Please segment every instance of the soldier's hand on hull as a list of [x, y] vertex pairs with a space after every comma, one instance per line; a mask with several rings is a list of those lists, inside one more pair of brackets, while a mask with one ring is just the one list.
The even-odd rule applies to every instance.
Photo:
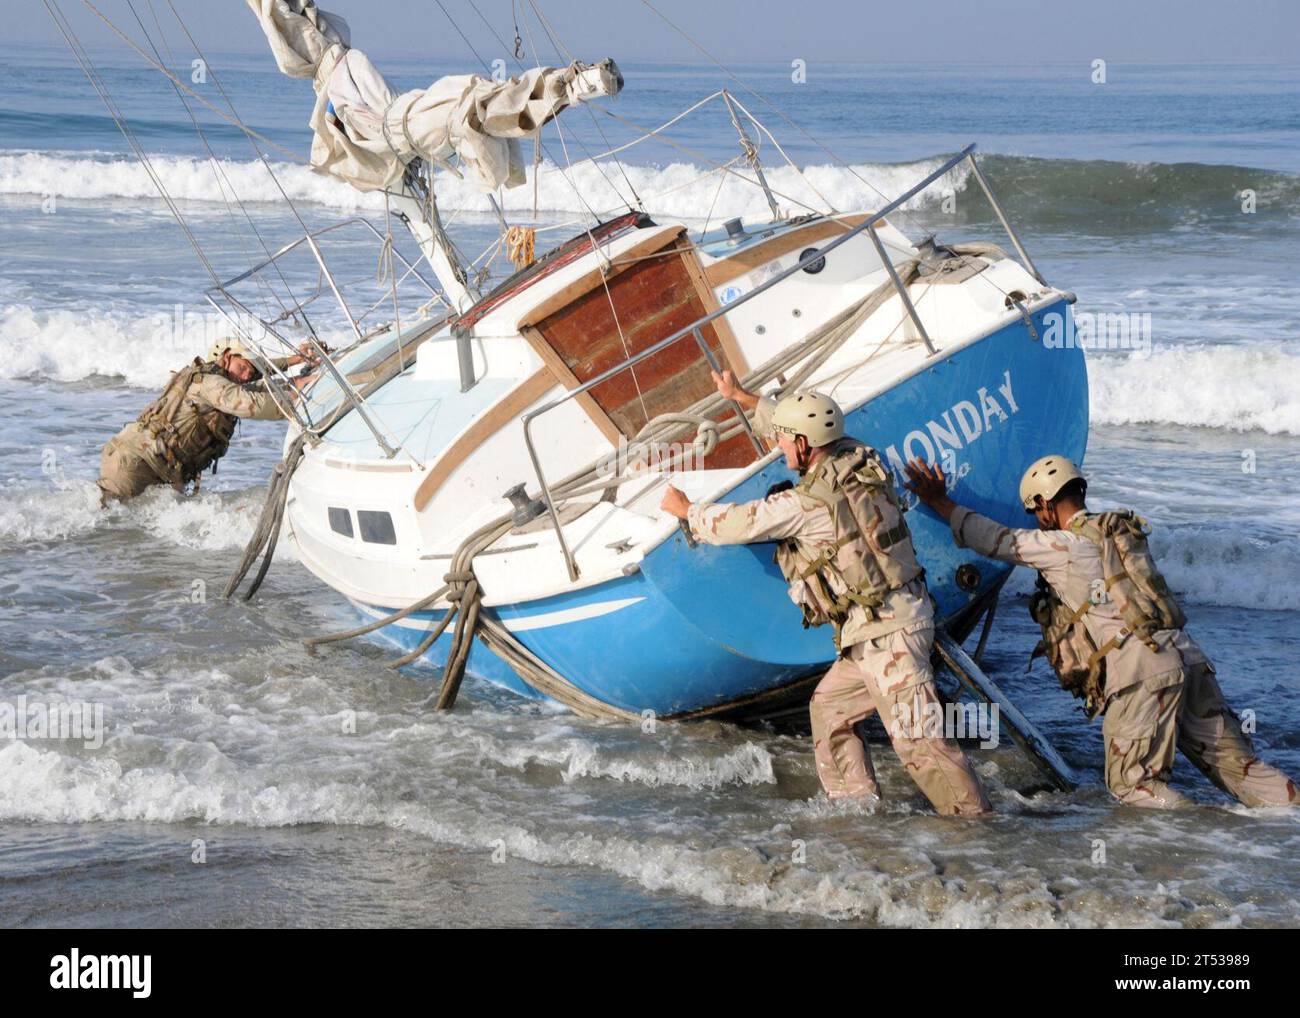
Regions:
[[916, 495], [921, 502], [948, 521], [957, 506], [955, 502], [948, 496], [946, 478], [938, 464], [930, 465], [918, 459], [911, 459], [905, 466], [908, 479], [905, 483], [905, 487]]

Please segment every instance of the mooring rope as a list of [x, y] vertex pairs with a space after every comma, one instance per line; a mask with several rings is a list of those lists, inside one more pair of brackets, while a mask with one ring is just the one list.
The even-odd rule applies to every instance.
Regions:
[[245, 549], [240, 562], [223, 592], [223, 598], [231, 598], [259, 555], [262, 554], [262, 562], [254, 579], [241, 599], [250, 600], [265, 578], [271, 562], [283, 519], [291, 477], [302, 458], [308, 435], [305, 431], [295, 439], [280, 462], [276, 464], [260, 516], [253, 535]]

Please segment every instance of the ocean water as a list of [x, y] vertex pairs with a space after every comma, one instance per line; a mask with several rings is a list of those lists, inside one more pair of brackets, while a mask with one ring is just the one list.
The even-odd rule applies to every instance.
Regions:
[[[884, 744], [872, 747], [888, 799], [873, 812], [830, 805], [820, 796], [805, 735], [707, 722], [644, 734], [526, 704], [470, 678], [453, 714], [423, 711], [430, 675], [392, 674], [389, 649], [360, 642], [309, 655], [298, 638], [351, 622], [342, 600], [281, 551], [252, 605], [217, 596], [251, 531], [284, 426], [251, 422], [198, 498], [162, 491], [102, 512], [93, 486], [100, 447], [218, 327], [201, 302], [210, 279], [65, 50], [0, 48], [0, 55], [0, 422], [0, 703], [86, 701], [104, 706], [104, 743], [0, 738], [0, 924], [17, 925], [505, 924], [509, 925], [1294, 926], [1300, 913], [1300, 814], [1235, 806], [1180, 759], [1174, 780], [1199, 806], [1164, 816], [1117, 808], [1100, 785], [1101, 739], [1041, 666], [1024, 667], [1035, 637], [1018, 575], [1003, 596], [986, 666], [1089, 781], [1074, 794], [1049, 793], [1010, 744], [976, 755], [999, 814], [969, 825], [935, 818]], [[1092, 352], [1089, 466], [1096, 503], [1133, 505], [1155, 523], [1155, 546], [1236, 709], [1253, 711], [1264, 756], [1300, 774], [1295, 663], [1300, 646], [1300, 348], [1294, 335], [1294, 257], [1300, 237], [1300, 68], [1111, 65], [1107, 85], [1092, 85], [1086, 67], [810, 65], [807, 84], [794, 85], [782, 63], [733, 70], [844, 160], [843, 164], [714, 67], [642, 65], [623, 59], [628, 89], [609, 109], [646, 129], [726, 84], [770, 128], [819, 192], [842, 210], [877, 206], [964, 144], [979, 143], [986, 171], [1044, 274], [1078, 294], [1080, 312], [1151, 314], [1148, 346]], [[111, 49], [94, 58], [218, 275], [231, 276], [302, 230], [279, 188], [312, 229], [357, 214], [382, 223], [384, 207], [268, 148], [273, 178], [234, 128], [198, 110], [219, 175], [170, 85], [135, 59]], [[505, 196], [513, 217], [567, 237], [589, 212], [617, 212], [633, 189], [652, 210], [701, 223], [765, 211], [763, 200], [711, 171], [737, 154], [734, 135], [716, 104], [670, 133], [678, 147], [652, 142], [566, 176], [555, 167], [630, 140], [627, 123], [574, 110], [547, 134], [538, 180]], [[246, 123], [294, 154], [308, 150], [309, 88], [281, 78], [265, 55], [207, 55]], [[1000, 240], [989, 210], [962, 175], [917, 199], [897, 221], [915, 237]], [[439, 185], [440, 204], [464, 250], [476, 255], [497, 233], [484, 200], [455, 179]], [[374, 278], [374, 247], [342, 236], [327, 252], [341, 279]], [[816, 198], [764, 138], [770, 180], [792, 205]], [[475, 65], [380, 60], [401, 88]], [[174, 33], [155, 41], [188, 81], [189, 57]]]

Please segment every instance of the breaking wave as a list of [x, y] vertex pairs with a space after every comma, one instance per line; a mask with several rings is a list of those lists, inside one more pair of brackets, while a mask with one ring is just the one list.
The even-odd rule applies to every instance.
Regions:
[[119, 378], [131, 386], [152, 387], [165, 383], [173, 371], [212, 346], [208, 328], [202, 326], [175, 339], [165, 332], [169, 314], [130, 316], [91, 310], [38, 310], [22, 303], [0, 308], [0, 378], [36, 378], [68, 382], [98, 377]]
[[[356, 734], [339, 734], [348, 699], [318, 677], [289, 676], [238, 685], [218, 669], [181, 675], [137, 670], [122, 658], [102, 660], [75, 680], [42, 670], [22, 677], [26, 697], [53, 703], [69, 698], [104, 704], [105, 740], [94, 752], [16, 739], [0, 741], [0, 820], [71, 824], [114, 821], [269, 828], [322, 824], [407, 831], [466, 852], [563, 868], [578, 866], [615, 874], [648, 890], [680, 894], [712, 905], [906, 927], [1197, 925], [1242, 922], [1241, 912], [1223, 913], [1214, 863], [1181, 867], [1179, 894], [1152, 894], [1148, 886], [1161, 878], [1115, 866], [1082, 883], [1067, 876], [1078, 861], [1050, 847], [1025, 858], [1026, 825], [1044, 824], [1033, 814], [1042, 808], [1093, 813], [1102, 823], [1109, 808], [1096, 787], [1036, 802], [1003, 788], [992, 754], [980, 767], [1005, 813], [979, 828], [975, 840], [939, 837], [932, 818], [912, 816], [914, 792], [877, 809], [889, 822], [863, 824], [860, 817], [831, 805], [765, 789], [760, 819], [752, 815], [748, 789], [654, 789], [629, 807], [626, 790], [502, 780], [491, 759], [455, 758], [474, 745], [453, 729], [431, 739], [430, 725], [364, 709], [356, 714]], [[698, 758], [711, 736], [690, 731], [671, 752]], [[878, 764], [887, 786], [907, 781], [896, 762], [881, 752]], [[1170, 836], [1166, 818], [1153, 816], [1137, 836]], [[800, 783], [813, 781], [806, 746], [795, 748]], [[489, 712], [475, 722], [480, 729], [502, 724], [502, 716]], [[546, 728], [524, 729], [518, 736], [546, 739]], [[808, 860], [791, 862], [792, 847], [806, 848]], [[605, 730], [581, 738], [604, 741]]]
[[631, 754], [611, 753], [591, 741], [578, 738], [524, 742], [509, 742], [479, 731], [467, 737], [482, 758], [496, 765], [521, 770], [531, 766], [541, 766], [558, 769], [564, 782], [570, 783], [583, 778], [601, 778], [656, 787], [675, 786], [696, 789], [715, 789], [730, 785], [776, 784], [772, 755], [763, 748], [748, 742], [717, 755], [687, 754], [643, 759]]
[[[744, 181], [684, 162], [656, 166], [579, 163], [566, 177], [551, 162], [543, 162], [534, 194], [532, 166], [527, 185], [504, 191], [506, 210], [532, 212], [535, 199], [538, 213], [574, 213], [625, 209], [626, 173], [631, 185], [656, 213], [685, 218], [771, 216], [761, 192]], [[158, 195], [146, 170], [136, 162], [122, 157], [91, 157], [71, 153], [11, 152], [0, 154], [0, 194], [46, 196], [74, 200], [154, 198]], [[786, 165], [766, 170], [771, 187], [789, 197], [782, 204], [802, 212], [800, 203], [823, 208], [816, 191], [840, 209], [870, 208], [904, 190], [942, 163], [940, 156], [912, 163], [806, 167], [806, 181]], [[232, 192], [245, 202], [282, 203], [279, 187], [261, 163], [254, 161], [221, 161], [219, 175], [207, 159], [159, 154], [150, 158], [154, 169], [174, 199], [199, 203], [215, 203], [223, 212]], [[314, 203], [345, 211], [383, 211], [383, 196], [361, 193], [338, 180], [314, 172], [303, 164], [271, 163], [278, 182], [293, 201]], [[471, 184], [448, 176], [439, 180], [439, 204], [444, 210], [491, 213], [487, 197]], [[912, 201], [911, 208], [936, 200], [944, 186], [960, 191], [968, 173], [963, 168]]]
[[[1294, 215], [1300, 200], [1300, 175], [1232, 166], [1033, 158], [995, 154], [982, 157], [990, 179], [1016, 216], [1039, 225], [1092, 227], [1100, 221], [1123, 231], [1158, 229], [1219, 216], [1241, 220], [1241, 192], [1253, 191], [1258, 215]], [[629, 184], [654, 213], [691, 219], [767, 216], [766, 202], [758, 189], [734, 176], [684, 161], [653, 165], [579, 162], [567, 176], [544, 160], [534, 188], [532, 166], [527, 185], [502, 192], [507, 210], [555, 214], [623, 210]], [[157, 154], [150, 162], [175, 199], [224, 207], [233, 194], [245, 202], [281, 203], [280, 185], [294, 201], [314, 203], [346, 212], [383, 210], [382, 196], [361, 193], [300, 163], [271, 163], [279, 185], [259, 161], [221, 161], [219, 175], [207, 159]], [[64, 198], [74, 200], [156, 198], [156, 190], [142, 166], [122, 156], [12, 150], [0, 153], [0, 194]], [[842, 210], [876, 208], [943, 163], [943, 155], [904, 163], [809, 164], [802, 176], [786, 165], [772, 165], [765, 172], [781, 203], [797, 213], [804, 204], [824, 208], [823, 198]], [[977, 188], [968, 188], [969, 170], [963, 165], [907, 205], [913, 210], [937, 203], [946, 190], [970, 195], [957, 203], [957, 213], [988, 213]], [[439, 183], [439, 204], [445, 210], [491, 213], [487, 198], [469, 183], [444, 174]]]
[[1165, 347], [1148, 352], [1123, 355], [1091, 355], [1088, 360], [1091, 423], [1125, 425], [1158, 423], [1239, 431], [1257, 430], [1276, 435], [1300, 435], [1300, 357], [1277, 347], [1224, 345]]
[[[181, 496], [166, 487], [154, 488], [128, 504], [115, 504], [106, 509], [99, 508], [100, 491], [92, 481], [65, 481], [55, 486], [43, 487], [22, 486], [0, 489], [0, 549], [42, 544], [80, 538], [102, 528], [129, 527], [142, 530], [156, 540], [175, 547], [207, 552], [243, 549], [251, 538], [265, 495], [260, 489], [231, 495], [207, 491], [195, 496]], [[275, 554], [292, 557], [288, 542], [282, 542]]]
[[[229, 334], [229, 325], [215, 313], [178, 313], [175, 306], [144, 315], [90, 310], [38, 309], [26, 304], [11, 304], [0, 308], [0, 378], [29, 378], [68, 382], [97, 378], [120, 379], [131, 387], [156, 388], [165, 383], [172, 373], [198, 355], [205, 354], [216, 339]], [[335, 342], [331, 329], [319, 330], [328, 341]]]
[[1253, 191], [1256, 216], [1295, 216], [1300, 196], [1300, 174], [1227, 165], [1056, 159], [988, 154], [982, 161], [995, 192], [1015, 217], [1022, 217], [1042, 228], [1075, 226], [1087, 229], [1104, 222], [1107, 233], [1156, 230], [1213, 219], [1243, 220], [1243, 191]]

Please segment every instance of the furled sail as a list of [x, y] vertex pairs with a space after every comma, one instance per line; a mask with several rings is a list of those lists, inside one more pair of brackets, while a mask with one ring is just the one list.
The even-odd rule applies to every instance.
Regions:
[[291, 77], [312, 77], [317, 99], [310, 121], [314, 134], [311, 157], [312, 169], [339, 177], [363, 191], [389, 188], [401, 179], [405, 166], [417, 155], [445, 168], [453, 154], [459, 157], [461, 171], [486, 191], [524, 184], [524, 164], [518, 140], [532, 136], [569, 104], [619, 92], [624, 82], [616, 64], [608, 58], [593, 66], [577, 61], [564, 68], [542, 67], [505, 81], [471, 75], [444, 76], [425, 89], [396, 94], [365, 54], [350, 47], [350, 33], [346, 20], [318, 8], [311, 0], [247, 0], [265, 32], [280, 70]]

